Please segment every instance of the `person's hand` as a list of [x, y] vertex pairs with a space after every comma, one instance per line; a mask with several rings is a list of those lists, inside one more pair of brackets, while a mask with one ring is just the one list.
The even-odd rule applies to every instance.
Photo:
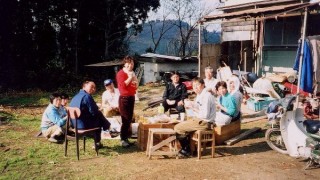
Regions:
[[182, 100], [181, 99], [178, 103], [177, 102], [178, 106], [183, 106], [184, 104]]
[[135, 77], [135, 75], [134, 71], [130, 71], [127, 73], [129, 78], [131, 78]]
[[220, 103], [216, 103], [216, 107], [218, 111], [219, 110], [222, 109], [222, 105]]

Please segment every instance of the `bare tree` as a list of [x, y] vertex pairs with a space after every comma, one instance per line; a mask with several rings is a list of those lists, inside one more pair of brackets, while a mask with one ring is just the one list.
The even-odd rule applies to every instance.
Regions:
[[170, 17], [171, 13], [164, 8], [163, 8], [161, 13], [157, 16], [157, 12], [150, 14], [150, 17], [156, 18], [158, 20], [154, 20], [148, 21], [148, 25], [150, 26], [150, 31], [153, 44], [152, 51], [155, 52], [156, 52], [159, 45], [164, 36], [168, 31], [174, 27], [174, 25], [172, 21], [167, 19]]
[[200, 0], [164, 0], [161, 2], [165, 1], [164, 5], [166, 9], [170, 9], [169, 10], [177, 21], [174, 21], [174, 24], [179, 30], [177, 37], [179, 39], [180, 45], [178, 52], [178, 55], [181, 56], [191, 55], [194, 50], [198, 46], [196, 46], [192, 43], [188, 42], [193, 38], [191, 37], [197, 36], [195, 30], [197, 27], [197, 23], [201, 18], [202, 17], [209, 14], [210, 13], [215, 9], [211, 8], [208, 8], [204, 2]]

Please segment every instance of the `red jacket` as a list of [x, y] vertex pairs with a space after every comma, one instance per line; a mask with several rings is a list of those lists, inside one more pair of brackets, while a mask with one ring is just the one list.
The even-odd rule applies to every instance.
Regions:
[[127, 80], [128, 76], [123, 70], [122, 68], [117, 74], [116, 77], [117, 82], [119, 91], [120, 91], [120, 95], [123, 96], [134, 96], [136, 93], [137, 86], [131, 82], [127, 85], [125, 84], [125, 80]]

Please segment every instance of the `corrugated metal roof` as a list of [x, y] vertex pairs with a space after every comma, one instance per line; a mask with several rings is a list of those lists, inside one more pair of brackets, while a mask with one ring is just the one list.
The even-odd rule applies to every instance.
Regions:
[[229, 10], [241, 8], [248, 8], [254, 6], [267, 6], [274, 5], [282, 3], [286, 3], [293, 2], [299, 3], [302, 1], [300, 0], [264, 0], [266, 1], [262, 1], [247, 3], [243, 3], [238, 5], [234, 5], [228, 6], [219, 7], [216, 9], [223, 10]]
[[166, 59], [175, 60], [179, 61], [183, 59], [181, 57], [173, 56], [164, 55], [152, 53], [147, 53], [145, 54], [140, 55], [141, 57], [156, 58], [161, 58]]
[[115, 59], [117, 60], [103, 62], [99, 63], [92, 64], [86, 65], [84, 66], [91, 67], [105, 67], [109, 66], [122, 65], [122, 60], [119, 59]]
[[273, 6], [269, 7], [261, 8], [246, 10], [238, 11], [229, 13], [225, 13], [216, 15], [206, 16], [204, 17], [204, 21], [208, 21], [217, 19], [226, 18], [232, 18], [241, 16], [248, 17], [255, 17], [260, 15], [260, 13], [271, 12], [279, 11], [283, 11], [293, 9], [298, 7], [302, 7], [301, 8], [307, 5], [313, 5], [314, 3], [313, 4], [307, 3], [296, 3], [294, 4], [277, 6]]

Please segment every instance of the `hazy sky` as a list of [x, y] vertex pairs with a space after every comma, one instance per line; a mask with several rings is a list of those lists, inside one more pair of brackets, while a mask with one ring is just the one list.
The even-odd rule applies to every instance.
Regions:
[[[215, 9], [219, 4], [219, 0], [199, 0], [199, 7], [203, 6], [207, 9]], [[166, 13], [162, 7], [160, 7], [157, 12], [158, 13], [150, 12], [150, 19], [154, 20], [155, 19], [162, 19], [163, 14]], [[160, 0], [160, 3], [163, 4], [162, 1], [163, 0]], [[173, 19], [174, 19], [174, 17], [170, 18]], [[212, 12], [215, 13], [217, 12]]]
[[[205, 7], [207, 9], [212, 9], [210, 10], [217, 8], [215, 7], [219, 6], [219, 3], [221, 7], [221, 4], [219, 2], [219, 0], [199, 0], [199, 8], [201, 7]], [[163, 14], [167, 14], [169, 12], [164, 12], [164, 9], [160, 7], [157, 12], [158, 13], [150, 12], [149, 15], [149, 20], [153, 20], [157, 19], [162, 20], [163, 18]], [[212, 30], [216, 30], [220, 28], [220, 24], [218, 23], [216, 24], [208, 25], [207, 28], [207, 30], [212, 31]], [[174, 16], [170, 16], [166, 19], [175, 19], [175, 17]], [[211, 14], [220, 13], [217, 11], [213, 11], [215, 12], [209, 13]], [[161, 5], [162, 4], [162, 0], [160, 0]]]

